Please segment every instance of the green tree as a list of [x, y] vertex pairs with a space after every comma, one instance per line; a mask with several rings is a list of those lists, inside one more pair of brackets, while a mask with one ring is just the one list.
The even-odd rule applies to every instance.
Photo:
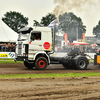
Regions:
[[18, 32], [19, 29], [25, 27], [27, 24], [28, 26], [28, 18], [23, 16], [21, 13], [13, 11], [9, 11], [11, 12], [6, 12], [6, 15], [5, 13], [3, 18], [2, 16], [2, 20], [12, 29], [16, 32]]
[[32, 21], [34, 21], [33, 26], [41, 26], [41, 25], [38, 21], [34, 20]]
[[68, 12], [64, 13], [64, 14], [59, 16], [59, 20], [60, 24], [59, 25], [59, 29], [60, 29], [65, 32], [68, 36], [68, 39], [72, 41], [72, 40], [76, 40], [78, 37], [78, 39], [82, 39], [82, 33], [85, 33], [86, 31], [86, 26], [84, 26], [82, 21], [81, 18], [78, 17], [72, 13], [66, 13]]
[[100, 22], [99, 20], [98, 25], [95, 25], [97, 26], [93, 28], [93, 34], [97, 36], [95, 37], [100, 39]]
[[55, 18], [56, 20], [56, 16], [54, 14], [50, 13], [49, 13], [44, 17], [42, 17], [40, 24], [44, 25], [42, 26], [48, 26]]

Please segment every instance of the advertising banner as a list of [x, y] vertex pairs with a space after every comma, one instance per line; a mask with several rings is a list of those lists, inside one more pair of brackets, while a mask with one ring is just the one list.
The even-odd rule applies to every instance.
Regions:
[[0, 52], [0, 58], [15, 58], [15, 52]]
[[86, 34], [82, 33], [83, 40], [85, 40], [85, 35]]
[[68, 34], [64, 33], [64, 39], [67, 44], [67, 35]]

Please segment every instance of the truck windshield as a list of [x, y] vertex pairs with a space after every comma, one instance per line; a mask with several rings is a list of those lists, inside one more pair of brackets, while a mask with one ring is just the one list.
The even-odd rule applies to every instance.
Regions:
[[20, 33], [18, 37], [18, 41], [24, 41], [28, 39], [29, 35], [30, 34], [24, 34]]

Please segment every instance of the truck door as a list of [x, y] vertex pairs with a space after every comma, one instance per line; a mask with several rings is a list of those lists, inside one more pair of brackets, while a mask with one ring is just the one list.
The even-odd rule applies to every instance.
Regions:
[[41, 32], [37, 31], [31, 33], [31, 37], [29, 38], [31, 38], [31, 42], [29, 44], [29, 51], [32, 51], [30, 52], [35, 51], [41, 51], [42, 49], [42, 45], [41, 36]]

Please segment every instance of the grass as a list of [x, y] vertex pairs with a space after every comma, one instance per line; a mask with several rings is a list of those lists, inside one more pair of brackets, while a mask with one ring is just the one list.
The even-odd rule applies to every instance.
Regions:
[[67, 77], [89, 77], [100, 76], [100, 73], [54, 73], [50, 74], [19, 74], [5, 75], [0, 75], [0, 79], [5, 79], [12, 78], [16, 79], [17, 78], [54, 78]]
[[0, 61], [0, 63], [23, 63], [23, 61], [19, 61], [15, 62], [14, 59], [10, 59], [4, 58], [5, 59], [1, 58]]
[[20, 61], [15, 62], [14, 60], [12, 61], [8, 61], [10, 60], [6, 61], [8, 60], [2, 61], [0, 59], [0, 63], [22, 63], [24, 62]]
[[0, 58], [0, 60], [10, 60], [8, 61], [13, 60], [15, 59], [12, 58]]
[[94, 60], [90, 59], [89, 63], [90, 61], [90, 63], [94, 63]]

